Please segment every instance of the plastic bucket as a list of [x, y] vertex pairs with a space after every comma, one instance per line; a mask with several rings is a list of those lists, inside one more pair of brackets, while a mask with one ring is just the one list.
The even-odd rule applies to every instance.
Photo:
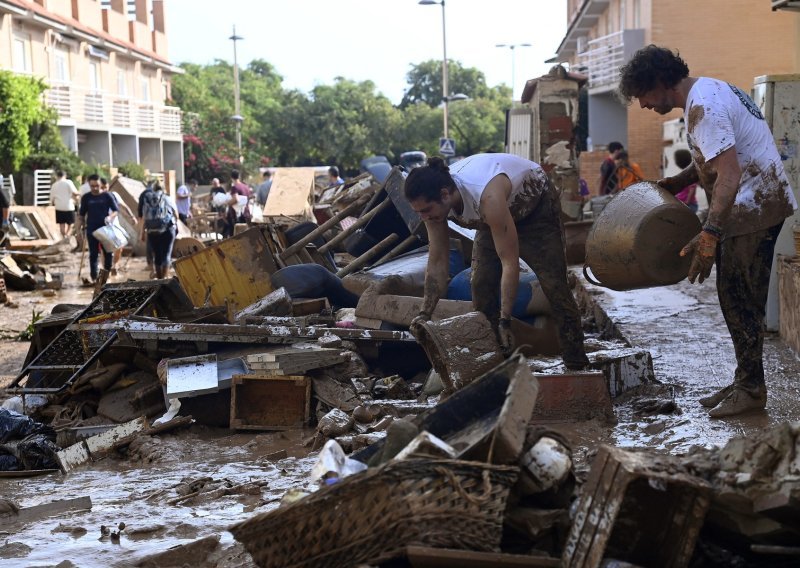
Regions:
[[668, 192], [652, 182], [639, 182], [628, 187], [613, 197], [595, 220], [586, 242], [586, 262], [584, 266], [584, 276], [594, 284], [617, 290], [625, 290], [675, 284], [687, 277], [691, 256], [680, 257], [680, 251], [701, 229], [700, 221], [692, 211]]

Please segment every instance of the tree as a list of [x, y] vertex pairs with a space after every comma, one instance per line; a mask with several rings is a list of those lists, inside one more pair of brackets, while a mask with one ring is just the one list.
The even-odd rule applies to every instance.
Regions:
[[12, 172], [19, 169], [23, 161], [35, 148], [32, 142], [31, 131], [37, 125], [52, 119], [52, 115], [44, 104], [41, 96], [46, 87], [41, 80], [0, 70], [0, 171]]
[[[412, 66], [411, 71], [407, 74], [406, 79], [409, 86], [400, 104], [400, 108], [404, 109], [409, 105], [422, 102], [432, 107], [438, 107], [442, 102], [443, 91], [442, 86], [442, 60], [429, 60]], [[463, 94], [472, 99], [484, 98], [490, 95], [491, 90], [486, 84], [485, 75], [476, 68], [464, 68], [460, 62], [451, 60], [448, 64], [448, 86], [449, 94]]]

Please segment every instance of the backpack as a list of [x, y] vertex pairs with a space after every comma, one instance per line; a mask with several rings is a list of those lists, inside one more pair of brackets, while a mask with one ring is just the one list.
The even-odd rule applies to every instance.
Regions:
[[144, 224], [144, 228], [147, 233], [162, 233], [168, 229], [173, 223], [173, 215], [172, 210], [163, 192], [150, 192], [145, 195], [143, 211]]

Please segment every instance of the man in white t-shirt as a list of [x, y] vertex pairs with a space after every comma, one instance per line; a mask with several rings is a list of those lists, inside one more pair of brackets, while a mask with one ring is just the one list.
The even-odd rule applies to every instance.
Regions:
[[66, 173], [62, 170], [56, 171], [56, 181], [51, 187], [50, 203], [55, 206], [55, 212], [56, 222], [59, 226], [62, 238], [67, 237], [75, 220], [75, 216], [76, 202], [80, 195], [73, 182], [67, 178]]
[[650, 45], [639, 50], [621, 70], [619, 92], [629, 101], [636, 98], [642, 108], [649, 108], [663, 115], [676, 108], [683, 109], [693, 164], [675, 176], [661, 180], [659, 184], [674, 195], [690, 184], [698, 181], [709, 197], [709, 212], [702, 231], [681, 251], [681, 255], [693, 255], [688, 280], [704, 282], [716, 261], [717, 290], [721, 308], [733, 341], [737, 364], [732, 384], [699, 401], [714, 419], [765, 408], [767, 399], [763, 365], [763, 323], [775, 243], [784, 221], [798, 207], [772, 134], [761, 112], [749, 96], [733, 85], [707, 77], [691, 77], [686, 63], [669, 49]]
[[421, 312], [412, 323], [412, 327], [430, 319], [438, 301], [448, 290], [449, 219], [462, 226], [477, 230], [473, 245], [471, 286], [473, 306], [490, 320], [506, 355], [515, 347], [510, 320], [519, 284], [519, 259], [524, 260], [535, 272], [542, 289], [552, 306], [565, 366], [570, 369], [584, 369], [589, 363], [585, 351], [580, 313], [568, 283], [559, 196], [544, 170], [537, 163], [509, 154], [494, 153], [469, 156], [448, 167], [441, 158], [429, 158], [427, 166], [413, 168], [404, 182], [404, 193], [411, 206], [424, 220], [429, 242], [428, 262], [425, 275], [424, 298]]
[[191, 195], [196, 189], [198, 184], [196, 180], [193, 179], [188, 181], [188, 184], [183, 184], [177, 189], [175, 202], [177, 207], [177, 211], [180, 219], [183, 223], [188, 223], [188, 220], [191, 216]]

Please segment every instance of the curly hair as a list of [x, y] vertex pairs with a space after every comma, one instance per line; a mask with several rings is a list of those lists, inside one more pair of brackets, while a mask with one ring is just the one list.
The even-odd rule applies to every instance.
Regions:
[[668, 49], [651, 44], [638, 50], [628, 62], [620, 68], [620, 79], [618, 89], [619, 96], [627, 103], [636, 98], [658, 87], [671, 88], [675, 86], [689, 75], [689, 69], [687, 65], [677, 52], [673, 52]]
[[404, 184], [404, 195], [408, 201], [413, 201], [419, 198], [423, 198], [427, 201], [441, 202], [441, 190], [444, 188], [455, 189], [456, 185], [449, 173], [449, 168], [441, 158], [437, 157], [432, 157], [428, 159], [426, 166], [413, 169], [408, 175]]

